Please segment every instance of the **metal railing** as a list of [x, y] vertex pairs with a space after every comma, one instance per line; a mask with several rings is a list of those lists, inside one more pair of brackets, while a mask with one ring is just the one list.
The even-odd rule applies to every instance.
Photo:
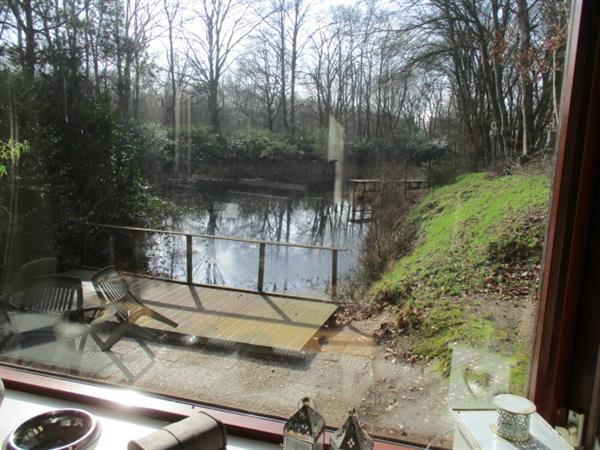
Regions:
[[[332, 255], [331, 266], [331, 298], [335, 299], [337, 295], [338, 261], [338, 253], [345, 250], [339, 247], [332, 247], [307, 244], [293, 243], [247, 239], [235, 237], [209, 235], [197, 233], [193, 233], [171, 230], [144, 228], [95, 223], [84, 223], [82, 255], [82, 263], [85, 264], [87, 253], [87, 237], [89, 228], [100, 228], [109, 230], [139, 233], [159, 234], [179, 236], [185, 236], [186, 242], [186, 280], [188, 284], [195, 284], [193, 280], [193, 238], [229, 241], [258, 245], [259, 253], [259, 257], [257, 279], [257, 292], [264, 292], [266, 246], [275, 246], [299, 248], [326, 251], [330, 251]], [[115, 264], [115, 249], [114, 236], [110, 232], [108, 240], [108, 255], [110, 264]], [[135, 244], [135, 234], [133, 234], [134, 240], [134, 252], [137, 247]]]

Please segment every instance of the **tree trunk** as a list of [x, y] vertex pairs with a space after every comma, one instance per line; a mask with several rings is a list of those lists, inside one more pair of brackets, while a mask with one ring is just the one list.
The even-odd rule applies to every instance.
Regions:
[[[510, 154], [509, 145], [509, 140], [510, 132], [508, 124], [508, 116], [503, 93], [503, 68], [501, 64], [503, 57], [505, 43], [504, 40], [504, 29], [500, 26], [499, 17], [500, 8], [497, 0], [492, 0], [493, 23], [494, 39], [491, 54], [492, 65], [494, 77], [494, 87], [495, 95], [493, 99], [495, 103], [499, 118], [499, 131], [498, 136], [500, 140], [500, 144], [501, 152], [505, 158]], [[506, 8], [503, 12], [503, 18], [507, 13]]]
[[210, 119], [211, 126], [214, 133], [220, 133], [219, 107], [218, 98], [218, 92], [219, 88], [217, 80], [214, 79], [209, 81], [208, 86], [208, 108]]
[[191, 124], [192, 124], [191, 119], [191, 98], [188, 94], [187, 101], [186, 123], [187, 133], [187, 140], [186, 145], [187, 149], [186, 168], [188, 174], [191, 173], [192, 163], [192, 144], [191, 131], [192, 133]]
[[167, 55], [170, 87], [170, 103], [168, 109], [170, 115], [169, 120], [172, 127], [172, 133], [171, 131], [173, 153], [174, 167], [175, 174], [179, 171], [180, 158], [179, 153], [179, 149], [177, 139], [177, 115], [176, 111], [177, 105], [177, 84], [175, 70], [174, 32], [174, 21], [178, 11], [176, 6], [171, 10], [166, 0], [163, 0], [163, 6], [168, 27], [168, 43], [169, 45]]
[[281, 0], [279, 5], [280, 9], [279, 14], [279, 49], [280, 77], [280, 96], [281, 118], [282, 128], [287, 131], [289, 129], [289, 125], [287, 117], [287, 91], [286, 80], [287, 76], [286, 71], [286, 49], [285, 26], [285, 1]]
[[297, 53], [297, 46], [298, 34], [300, 25], [299, 20], [299, 8], [301, 5], [302, 0], [294, 0], [294, 23], [292, 31], [291, 56], [290, 61], [290, 130], [293, 135], [295, 128], [295, 91], [296, 75]]
[[[15, 18], [17, 26], [18, 49], [23, 52], [23, 33], [25, 37], [25, 47], [22, 55], [21, 62], [25, 78], [29, 81], [33, 80], [35, 73], [35, 62], [36, 64], [35, 50], [36, 44], [32, 5], [32, 0], [24, 0], [21, 2], [14, 0], [9, 0], [8, 4]], [[21, 8], [24, 14], [24, 20], [21, 14]]]
[[519, 33], [519, 78], [522, 92], [521, 93], [522, 136], [522, 159], [526, 160], [535, 150], [535, 137], [533, 111], [533, 93], [532, 82], [530, 77], [531, 63], [532, 63], [530, 53], [531, 48], [530, 41], [531, 26], [530, 23], [528, 6], [526, 0], [517, 0]]

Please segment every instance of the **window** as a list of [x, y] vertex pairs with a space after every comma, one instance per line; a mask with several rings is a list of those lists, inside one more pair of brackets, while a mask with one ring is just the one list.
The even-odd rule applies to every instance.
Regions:
[[[451, 428], [450, 406], [486, 407], [497, 392], [533, 393], [549, 421], [562, 419], [555, 412], [569, 403], [565, 387], [542, 399], [540, 391], [570, 378], [547, 355], [571, 343], [573, 328], [564, 328], [565, 313], [580, 307], [563, 293], [576, 293], [584, 281], [570, 275], [576, 259], [585, 260], [584, 241], [570, 239], [574, 232], [588, 233], [589, 182], [595, 169], [579, 118], [595, 114], [571, 79], [592, 85], [591, 69], [579, 61], [593, 52], [580, 39], [598, 36], [591, 3], [575, 2], [571, 62], [564, 73], [569, 16], [564, 2], [431, 2], [408, 6], [340, 1], [327, 8], [311, 1], [227, 2], [69, 2], [58, 6], [10, 0], [2, 16], [1, 130], [3, 166], [3, 321], [0, 359], [4, 363], [88, 381], [112, 384], [269, 417], [288, 418], [302, 396], [312, 396], [330, 426], [340, 426], [350, 408], [356, 407], [368, 432], [382, 439], [426, 443]], [[557, 135], [562, 137], [549, 229], [548, 216]], [[559, 105], [560, 83], [566, 73], [566, 103]], [[538, 322], [538, 285], [543, 270], [542, 305]], [[532, 388], [528, 377], [536, 338]], [[543, 266], [544, 237], [550, 237]], [[559, 115], [567, 116], [558, 135]], [[578, 221], [567, 223], [572, 208]], [[448, 436], [435, 442], [448, 446]]]

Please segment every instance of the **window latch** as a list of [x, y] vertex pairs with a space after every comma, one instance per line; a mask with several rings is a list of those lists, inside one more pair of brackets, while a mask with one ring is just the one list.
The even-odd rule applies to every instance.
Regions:
[[583, 428], [585, 416], [584, 414], [569, 410], [568, 415], [567, 424], [564, 426], [556, 426], [555, 428], [562, 438], [575, 448], [580, 447], [582, 444]]

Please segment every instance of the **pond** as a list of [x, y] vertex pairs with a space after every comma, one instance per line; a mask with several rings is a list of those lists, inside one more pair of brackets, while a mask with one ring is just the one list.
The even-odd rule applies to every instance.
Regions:
[[[304, 185], [247, 181], [234, 184], [197, 184], [163, 190], [160, 194], [162, 198], [170, 200], [183, 209], [183, 213], [166, 221], [163, 228], [193, 233], [281, 243], [300, 244], [343, 248], [338, 254], [338, 284], [348, 278], [358, 268], [359, 254], [368, 223], [352, 220], [352, 204], [344, 195], [335, 203], [333, 191], [311, 189]], [[311, 249], [288, 246], [265, 245], [264, 291], [325, 298], [331, 293], [332, 251], [324, 249]], [[193, 282], [198, 283], [249, 289], [256, 289], [258, 280], [259, 244], [208, 238], [194, 237], [192, 246], [193, 262]], [[187, 275], [185, 236], [166, 236], [154, 235], [151, 247], [146, 250], [150, 271], [178, 280], [185, 280]]]

